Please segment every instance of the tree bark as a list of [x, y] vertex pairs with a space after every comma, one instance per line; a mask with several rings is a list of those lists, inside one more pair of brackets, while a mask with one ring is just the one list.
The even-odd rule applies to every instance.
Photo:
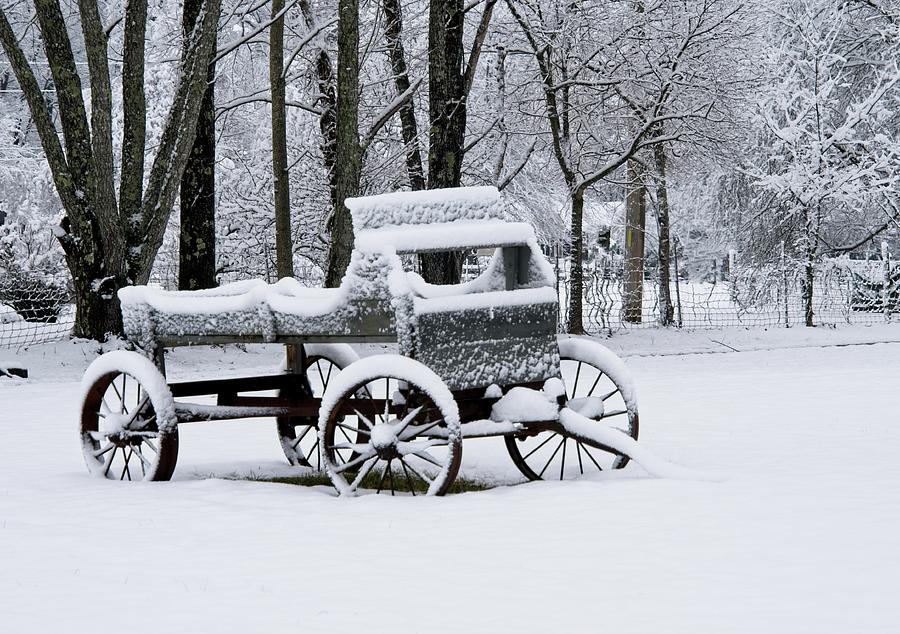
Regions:
[[[293, 244], [291, 228], [288, 161], [286, 134], [286, 115], [284, 65], [284, 16], [272, 23], [270, 30], [270, 55], [269, 72], [271, 89], [272, 123], [272, 155], [274, 186], [275, 229], [276, 233], [276, 269], [279, 278], [293, 277]], [[283, 10], [285, 0], [273, 0], [271, 9], [273, 16]]]
[[805, 216], [805, 239], [803, 247], [804, 255], [804, 268], [803, 291], [805, 326], [814, 327], [814, 294], [815, 260], [817, 255], [816, 228], [814, 213], [810, 206], [806, 204], [804, 208]]
[[[398, 96], [407, 92], [411, 88], [402, 37], [402, 14], [400, 0], [384, 0], [383, 4], [385, 12], [385, 37], [387, 42], [395, 84]], [[424, 190], [426, 185], [418, 137], [418, 130], [414, 102], [410, 99], [402, 105], [398, 113], [401, 123], [401, 133], [405, 149], [408, 179], [412, 190]]]
[[667, 193], [667, 164], [665, 146], [657, 143], [654, 147], [654, 154], [657, 170], [657, 206], [658, 240], [659, 290], [660, 325], [667, 326], [672, 325], [674, 318], [674, 307], [672, 302], [670, 286], [670, 267], [671, 263], [670, 242], [670, 211]]
[[584, 254], [583, 211], [584, 199], [582, 190], [575, 189], [571, 194], [570, 259], [570, 286], [568, 328], [568, 333], [579, 335], [584, 334], [583, 319], [583, 258]]
[[626, 210], [624, 278], [623, 307], [623, 318], [625, 322], [638, 323], [642, 322], [643, 279], [646, 206], [642, 171], [639, 164], [633, 160], [628, 162], [628, 192], [626, 196]]
[[[430, 0], [429, 7], [429, 111], [430, 116], [428, 168], [428, 189], [460, 187], [466, 119], [466, 104], [464, 88], [463, 51], [464, 4], [462, 0]], [[461, 277], [462, 255], [459, 251], [420, 255], [420, 269], [425, 280], [434, 284], [449, 284], [458, 283]]]
[[105, 39], [96, 5], [90, 0], [80, 0], [80, 19], [85, 37], [92, 99], [91, 127], [88, 120], [81, 84], [64, 17], [58, 0], [36, 0], [35, 5], [42, 41], [55, 85], [63, 145], [36, 77], [3, 11], [0, 7], [0, 41], [27, 101], [65, 213], [57, 234], [73, 278], [76, 308], [75, 335], [99, 340], [123, 333], [117, 290], [127, 283], [147, 283], [163, 234], [193, 140], [208, 67], [214, 47], [221, 0], [204, 0], [198, 28], [189, 43], [170, 113], [162, 133], [146, 192], [142, 195], [144, 139], [143, 54], [130, 50], [130, 46], [143, 47], [147, 7], [139, 0], [127, 4], [123, 66], [123, 108], [125, 125], [120, 195], [127, 204], [117, 205], [109, 183], [112, 176], [108, 124], [112, 119], [108, 94], [108, 59]]
[[[210, 63], [207, 74], [208, 84], [203, 96], [193, 145], [180, 183], [180, 228], [178, 288], [182, 290], [196, 290], [216, 286], [215, 241], [215, 108], [214, 101], [215, 63]], [[185, 0], [183, 12], [183, 31], [187, 41], [194, 28], [202, 5], [202, 0]]]
[[358, 0], [339, 0], [337, 93], [336, 114], [336, 137], [334, 179], [336, 202], [331, 220], [331, 245], [325, 284], [330, 287], [339, 286], [350, 260], [353, 242], [353, 233], [351, 215], [344, 202], [348, 198], [358, 195], [361, 165], [361, 155], [358, 124], [359, 76], [359, 45]]

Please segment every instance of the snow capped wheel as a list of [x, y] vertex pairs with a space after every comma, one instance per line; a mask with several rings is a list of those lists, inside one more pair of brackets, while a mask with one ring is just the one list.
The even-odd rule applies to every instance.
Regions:
[[[323, 468], [316, 423], [315, 419], [303, 418], [277, 417], [277, 429], [281, 446], [290, 465], [312, 467], [319, 471]], [[305, 344], [306, 362], [304, 368], [313, 397], [321, 398], [331, 381], [346, 367], [360, 358], [348, 344]]]
[[[636, 395], [629, 373], [621, 359], [603, 345], [590, 340], [570, 338], [559, 341], [561, 375], [566, 388], [569, 408], [603, 425], [614, 427], [634, 438], [638, 438], [639, 424]], [[589, 473], [622, 468], [628, 463], [629, 458], [613, 451], [605, 451], [552, 431], [546, 431], [505, 437], [507, 449], [517, 468], [529, 479], [573, 479]]]
[[84, 395], [81, 416], [81, 437], [83, 454], [89, 470], [92, 474], [116, 480], [130, 480], [163, 481], [170, 479], [176, 466], [178, 447], [178, 435], [173, 398], [164, 377], [149, 360], [137, 353], [124, 351], [114, 351], [101, 356], [89, 366], [83, 380]]
[[454, 480], [461, 464], [462, 450], [458, 408], [451, 393], [435, 373], [417, 361], [397, 355], [376, 355], [358, 361], [345, 369], [326, 391], [320, 411], [319, 432], [325, 467], [340, 495], [353, 495], [364, 489], [378, 493], [444, 495]]

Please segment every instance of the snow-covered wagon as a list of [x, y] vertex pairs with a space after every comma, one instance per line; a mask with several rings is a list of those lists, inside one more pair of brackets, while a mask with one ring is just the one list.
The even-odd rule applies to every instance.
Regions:
[[[180, 425], [194, 422], [262, 417], [276, 418], [279, 441], [290, 464], [325, 469], [341, 495], [363, 491], [446, 494], [459, 471], [463, 438], [502, 436], [513, 462], [528, 479], [577, 477], [592, 471], [622, 468], [629, 458], [613, 448], [616, 437], [638, 438], [638, 416], [635, 393], [621, 360], [601, 345], [590, 340], [557, 337], [557, 293], [553, 271], [542, 256], [530, 224], [508, 221], [495, 188], [465, 188], [384, 195], [348, 200], [356, 233], [352, 260], [339, 289], [307, 288], [288, 278], [271, 285], [260, 281], [241, 282], [205, 291], [171, 292], [145, 286], [120, 290], [125, 331], [140, 352], [113, 351], [98, 358], [86, 371], [80, 435], [89, 470], [113, 479], [168, 480], [176, 465]], [[236, 342], [286, 344], [286, 370], [264, 376], [166, 382], [163, 349], [175, 346]], [[480, 276], [457, 285], [430, 285], [413, 271], [421, 253], [493, 249], [493, 255]], [[350, 344], [396, 343], [398, 354], [375, 354], [359, 358]]]

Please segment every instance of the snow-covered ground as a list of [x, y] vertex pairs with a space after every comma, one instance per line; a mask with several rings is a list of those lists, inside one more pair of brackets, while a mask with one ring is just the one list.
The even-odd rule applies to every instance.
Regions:
[[[900, 325], [879, 330], [782, 332], [772, 337], [712, 332], [702, 335], [741, 350], [778, 346], [782, 349], [733, 352], [719, 343], [641, 332], [606, 342], [638, 354], [723, 351], [727, 353], [628, 357], [641, 400], [641, 443], [681, 465], [726, 475], [723, 482], [651, 479], [636, 465], [593, 481], [532, 483], [437, 499], [375, 497], [338, 500], [329, 489], [229, 480], [214, 477], [287, 472], [271, 420], [184, 425], [175, 482], [154, 484], [107, 482], [87, 476], [76, 435], [78, 376], [93, 354], [85, 345], [68, 342], [34, 348], [17, 356], [31, 369], [31, 381], [0, 379], [0, 632], [81, 632], [116, 629], [138, 632], [508, 632], [888, 632], [900, 618], [900, 406], [900, 343], [872, 343], [900, 340]], [[264, 349], [249, 351], [179, 350], [170, 362], [175, 374], [184, 376], [272, 370], [278, 352]], [[498, 438], [466, 441], [463, 473], [510, 484], [521, 481]]]

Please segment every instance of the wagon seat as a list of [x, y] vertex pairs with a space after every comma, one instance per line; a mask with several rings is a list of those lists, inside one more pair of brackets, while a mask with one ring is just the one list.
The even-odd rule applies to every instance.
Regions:
[[[558, 302], [554, 273], [539, 248], [530, 224], [511, 220], [495, 187], [475, 187], [417, 192], [403, 192], [346, 200], [352, 214], [358, 252], [397, 254], [403, 268], [403, 289], [393, 291], [408, 294], [408, 315], [396, 314], [399, 351], [426, 364], [446, 382], [451, 390], [483, 389], [491, 385], [539, 384], [548, 378], [558, 376], [559, 359], [556, 337]], [[417, 256], [424, 253], [469, 252], [493, 248], [493, 254], [485, 270], [474, 279], [451, 285], [429, 284], [414, 270]]]

